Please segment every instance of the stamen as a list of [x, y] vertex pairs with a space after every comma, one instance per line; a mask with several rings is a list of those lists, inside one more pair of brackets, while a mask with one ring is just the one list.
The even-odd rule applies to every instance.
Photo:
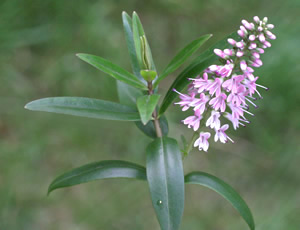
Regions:
[[258, 84], [255, 85], [259, 87], [260, 87], [266, 90], [268, 90], [270, 89], [266, 87]]
[[256, 108], [258, 108], [258, 106], [252, 102], [252, 101], [245, 97], [246, 100]]

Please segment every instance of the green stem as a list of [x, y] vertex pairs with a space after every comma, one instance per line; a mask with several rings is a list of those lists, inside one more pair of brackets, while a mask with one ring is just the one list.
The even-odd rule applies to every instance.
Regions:
[[[154, 119], [154, 125], [157, 137], [162, 137], [162, 132], [159, 121], [158, 115], [156, 109], [155, 109], [152, 115]], [[153, 90], [153, 88], [152, 81], [148, 81], [148, 94], [151, 95], [154, 93]]]
[[194, 133], [189, 144], [187, 145], [185, 150], [184, 151], [184, 158], [186, 158], [192, 149], [193, 145], [195, 141], [199, 136], [199, 132], [194, 132]]

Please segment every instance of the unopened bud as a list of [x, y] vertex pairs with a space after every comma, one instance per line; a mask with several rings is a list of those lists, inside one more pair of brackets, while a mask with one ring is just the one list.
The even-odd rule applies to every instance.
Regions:
[[154, 80], [157, 75], [158, 74], [154, 71], [150, 70], [141, 70], [140, 73], [143, 78], [148, 82], [150, 82]]

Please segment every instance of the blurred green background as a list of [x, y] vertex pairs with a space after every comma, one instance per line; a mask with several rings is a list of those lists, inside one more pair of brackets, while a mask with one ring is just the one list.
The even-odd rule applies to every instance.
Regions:
[[[213, 32], [214, 36], [206, 47], [237, 29], [241, 19], [252, 20], [253, 16], [268, 16], [271, 23], [275, 24], [274, 32], [278, 37], [263, 56], [264, 66], [257, 71], [260, 84], [270, 87], [268, 92], [261, 91], [265, 99], [257, 102], [260, 108], [254, 111], [256, 115], [249, 126], [229, 133], [236, 143], [223, 145], [212, 143], [208, 154], [194, 150], [185, 163], [185, 171], [199, 170], [208, 172], [220, 177], [238, 190], [253, 212], [257, 229], [300, 230], [300, 144], [300, 98], [299, 87], [300, 81], [299, 16], [300, 2], [296, 0], [283, 1], [275, 0], [233, 1], [169, 0], [163, 1], [79, 0], [75, 1], [59, 0], [1, 0], [0, 5], [0, 150], [0, 230], [62, 229], [66, 230], [123, 229], [159, 229], [151, 203], [148, 188], [144, 182], [125, 180], [107, 180], [94, 182], [53, 192], [50, 197], [46, 196], [47, 187], [53, 178], [67, 170], [93, 161], [119, 159], [145, 164], [145, 147], [150, 141], [131, 123], [106, 121], [27, 111], [23, 107], [29, 101], [43, 97], [58, 96], [82, 96], [117, 101], [116, 85], [114, 80], [76, 58], [74, 53], [83, 52], [102, 56], [130, 70], [129, 58], [123, 34], [121, 15], [123, 9], [129, 13], [135, 10], [139, 13], [151, 46], [158, 70], [162, 69], [182, 46], [204, 34]], [[228, 202], [215, 193], [199, 186], [188, 185], [186, 189], [185, 211], [181, 228], [190, 230], [209, 229], [239, 230], [248, 228], [239, 215]], [[170, 136], [177, 137], [184, 133], [188, 138], [192, 133], [179, 122], [187, 115], [177, 107], [172, 107], [167, 114], [169, 118]], [[166, 92], [176, 74], [161, 82], [160, 91]]]

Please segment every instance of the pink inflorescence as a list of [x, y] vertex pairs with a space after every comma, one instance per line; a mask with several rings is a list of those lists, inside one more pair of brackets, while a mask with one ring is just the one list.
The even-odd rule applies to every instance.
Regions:
[[[240, 126], [245, 126], [245, 124], [250, 123], [245, 116], [247, 114], [255, 116], [248, 111], [250, 105], [256, 108], [258, 107], [252, 102], [256, 99], [253, 94], [257, 94], [259, 98], [262, 98], [257, 89], [259, 87], [267, 90], [267, 88], [255, 83], [259, 78], [254, 76], [254, 71], [253, 67], [258, 68], [263, 64], [260, 58], [266, 48], [271, 47], [271, 43], [267, 40], [277, 38], [270, 30], [274, 28], [274, 24], [267, 24], [267, 17], [261, 20], [255, 15], [253, 24], [243, 19], [240, 28], [237, 32], [241, 39], [239, 42], [229, 37], [228, 42], [233, 48], [224, 50], [214, 49], [214, 53], [220, 57], [223, 65], [212, 65], [207, 68], [202, 75], [194, 79], [189, 79], [191, 83], [187, 94], [183, 94], [173, 89], [178, 93], [181, 100], [174, 104], [179, 104], [184, 112], [193, 107], [194, 115], [186, 118], [183, 123], [195, 131], [199, 130], [201, 120], [208, 115], [205, 125], [215, 132], [214, 140], [225, 143], [229, 140], [234, 141], [224, 132], [229, 128], [228, 124], [221, 125], [220, 117], [223, 117], [231, 122], [235, 130]], [[209, 144], [208, 140], [211, 136], [210, 132], [201, 132], [198, 139], [194, 142], [194, 147], [198, 147], [201, 150], [207, 151]]]

